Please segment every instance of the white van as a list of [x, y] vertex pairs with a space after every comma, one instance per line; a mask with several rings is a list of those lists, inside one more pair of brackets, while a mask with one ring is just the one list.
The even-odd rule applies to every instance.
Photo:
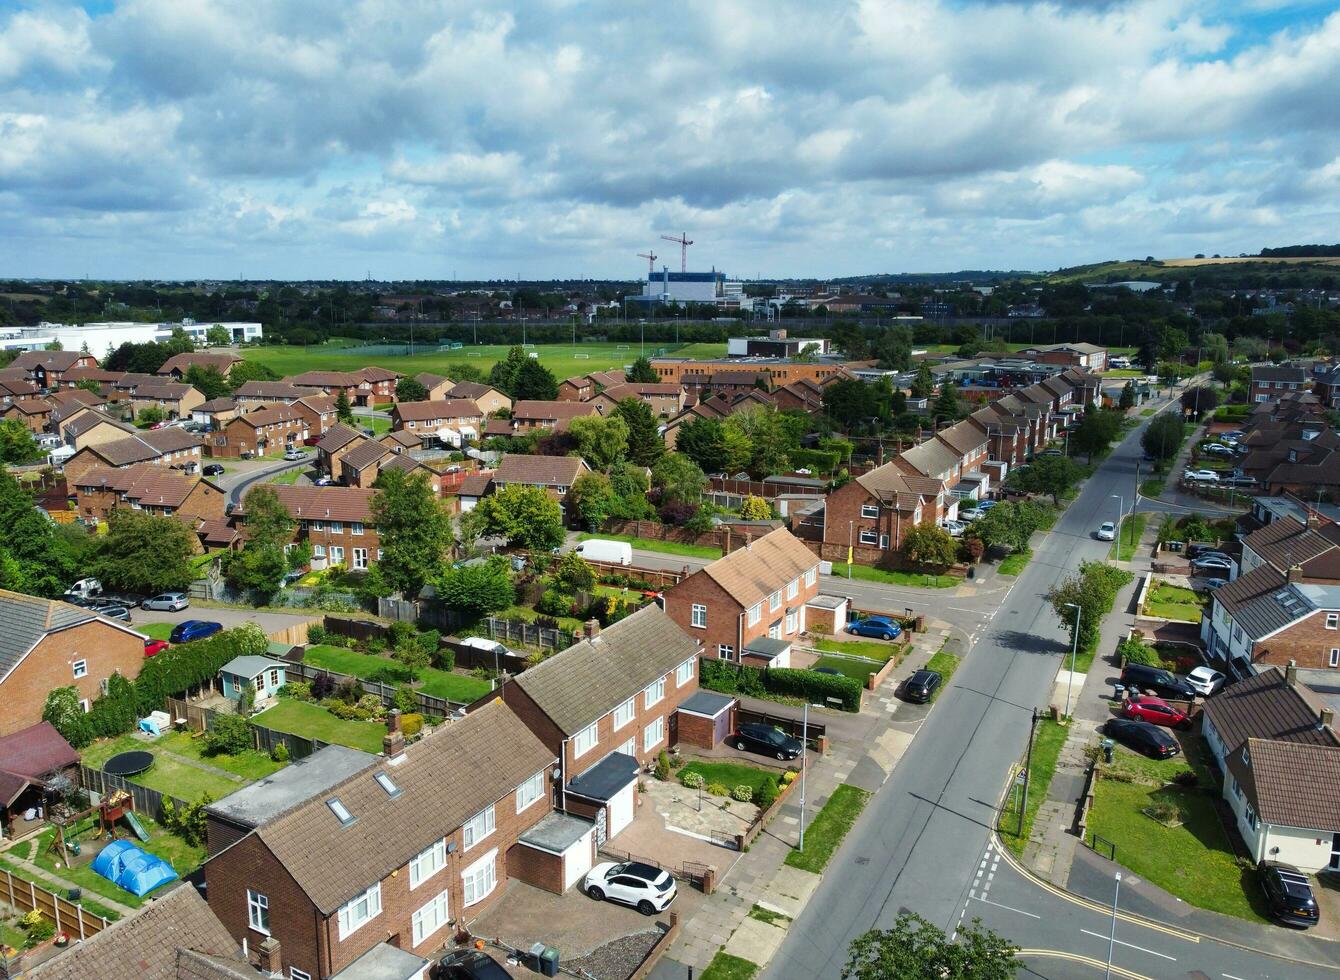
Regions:
[[632, 556], [632, 549], [630, 543], [601, 539], [590, 539], [576, 545], [574, 551], [589, 560], [617, 564], [626, 566], [631, 564]]
[[100, 580], [91, 577], [81, 579], [77, 581], [67, 589], [66, 595], [74, 595], [83, 598], [91, 598], [102, 593], [103, 589]]

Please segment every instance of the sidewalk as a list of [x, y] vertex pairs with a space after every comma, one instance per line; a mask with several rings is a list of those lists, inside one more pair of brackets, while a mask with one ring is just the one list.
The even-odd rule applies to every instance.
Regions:
[[[696, 974], [705, 969], [720, 948], [764, 968], [783, 942], [789, 922], [800, 914], [822, 877], [783, 864], [799, 835], [800, 795], [794, 791], [788, 801], [719, 884], [719, 888], [683, 926], [680, 937], [649, 976], [663, 980], [682, 980], [691, 966]], [[926, 706], [905, 704], [893, 696], [902, 682], [939, 650], [951, 633], [948, 623], [929, 619], [925, 632], [913, 635], [911, 651], [876, 690], [865, 695], [860, 716], [839, 715], [842, 734], [832, 740], [829, 754], [808, 771], [806, 786], [806, 821], [811, 821], [838, 786], [846, 783], [873, 793], [881, 787], [913, 739], [928, 711]], [[748, 917], [755, 904], [783, 918], [774, 923]], [[834, 716], [826, 711], [815, 719], [827, 722]]]

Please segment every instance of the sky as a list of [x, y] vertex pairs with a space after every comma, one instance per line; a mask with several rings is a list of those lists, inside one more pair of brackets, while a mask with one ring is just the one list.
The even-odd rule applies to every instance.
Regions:
[[85, 3], [0, 0], [0, 277], [333, 279], [635, 278], [647, 273], [646, 251], [677, 270], [680, 248], [659, 236], [688, 233], [690, 270], [718, 269], [739, 278], [812, 277], [969, 269], [1047, 269], [1117, 258], [1255, 252], [1264, 246], [1340, 240], [1340, 17], [1335, 2], [1277, 0], [1011, 3], [920, 0], [710, 0], [706, 2], [421, 0], [107, 0]]

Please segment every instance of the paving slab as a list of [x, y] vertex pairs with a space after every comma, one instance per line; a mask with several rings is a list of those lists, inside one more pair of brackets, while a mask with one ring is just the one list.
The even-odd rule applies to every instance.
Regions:
[[786, 937], [786, 930], [753, 918], [746, 917], [724, 945], [727, 953], [745, 959], [762, 967], [768, 964]]
[[771, 903], [793, 919], [798, 915], [821, 880], [821, 875], [784, 865], [779, 868], [770, 885], [769, 892]]

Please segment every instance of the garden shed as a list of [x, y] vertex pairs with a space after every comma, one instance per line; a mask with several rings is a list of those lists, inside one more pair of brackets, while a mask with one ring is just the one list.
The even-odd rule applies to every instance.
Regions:
[[255, 692], [255, 705], [259, 706], [272, 700], [286, 683], [286, 666], [283, 662], [266, 657], [251, 655], [235, 657], [220, 670], [221, 689], [225, 697], [235, 700], [240, 699], [247, 684], [253, 685]]

